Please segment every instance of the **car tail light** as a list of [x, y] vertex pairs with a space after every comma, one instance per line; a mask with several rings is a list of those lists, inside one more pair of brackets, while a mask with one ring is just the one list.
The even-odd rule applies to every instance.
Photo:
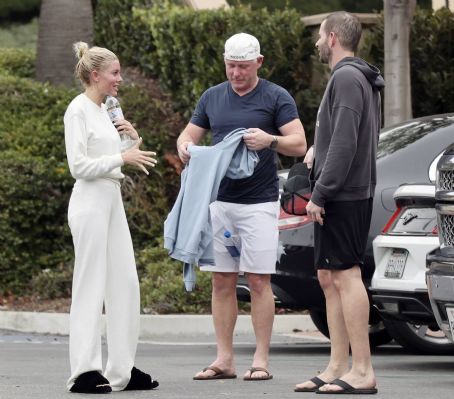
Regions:
[[278, 225], [279, 230], [284, 230], [293, 229], [308, 224], [312, 222], [307, 216], [307, 215], [298, 216], [289, 214], [285, 212], [285, 211], [281, 209], [279, 218]]
[[398, 207], [394, 213], [383, 228], [382, 233], [392, 235], [401, 235], [438, 236], [437, 218], [435, 209], [432, 207], [420, 207], [404, 206], [402, 207]]
[[397, 208], [396, 210], [388, 221], [384, 227], [382, 231], [383, 234], [387, 234], [389, 229], [394, 225], [396, 220], [399, 216], [400, 215], [402, 210], [401, 208]]

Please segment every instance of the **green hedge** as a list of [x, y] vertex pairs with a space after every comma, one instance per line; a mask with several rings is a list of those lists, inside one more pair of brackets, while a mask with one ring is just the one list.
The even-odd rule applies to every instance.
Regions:
[[32, 50], [13, 48], [0, 48], [0, 74], [8, 74], [20, 77], [30, 77], [34, 76], [35, 72], [35, 66], [36, 52]]
[[41, 3], [41, 0], [1, 0], [0, 5], [0, 21], [5, 20], [9, 20], [19, 18], [28, 18], [39, 15], [39, 11]]
[[0, 24], [0, 46], [4, 48], [11, 48], [26, 49], [35, 51], [37, 47], [38, 35], [38, 18], [36, 17], [26, 23], [18, 23]]
[[[120, 56], [121, 62], [130, 65], [139, 65], [142, 53], [154, 53], [155, 49], [145, 25], [137, 18], [133, 17], [133, 8], [138, 7], [148, 8], [153, 6], [154, 0], [98, 0], [95, 12], [95, 42], [110, 49]], [[144, 70], [148, 69], [148, 65], [141, 65]]]
[[304, 28], [298, 12], [291, 9], [271, 12], [265, 9], [255, 10], [242, 6], [227, 10], [215, 10], [195, 11], [189, 8], [177, 7], [166, 3], [148, 7], [140, 7], [141, 1], [128, 0], [129, 4], [135, 4], [133, 8], [121, 7], [114, 2], [100, 0], [96, 11], [97, 43], [115, 50], [122, 60], [136, 64], [148, 74], [157, 78], [162, 86], [171, 94], [172, 100], [178, 111], [188, 119], [199, 96], [210, 86], [226, 80], [222, 53], [225, 40], [234, 33], [245, 31], [258, 36], [266, 62], [260, 71], [261, 76], [285, 87], [295, 98], [302, 119], [308, 132], [312, 132], [317, 110], [322, 92], [320, 84], [311, 88], [314, 41], [309, 30]]
[[[454, 106], [454, 13], [445, 8], [436, 11], [426, 10], [417, 10], [411, 27], [410, 48], [410, 58], [413, 117], [453, 112]], [[366, 44], [369, 59], [383, 70], [384, 60], [384, 44], [383, 39], [384, 23], [382, 18], [380, 23], [375, 27]]]
[[197, 270], [197, 282], [194, 291], [189, 293], [185, 292], [182, 276], [182, 263], [172, 260], [168, 255], [166, 250], [162, 248], [162, 240], [158, 246], [146, 248], [139, 252], [136, 259], [139, 268], [145, 271], [143, 278], [141, 280], [141, 299], [142, 309], [147, 313], [157, 314], [178, 313], [205, 313], [209, 312], [211, 301], [211, 273], [204, 273]]
[[71, 242], [66, 224], [66, 210], [68, 197], [72, 183], [67, 172], [64, 157], [65, 152], [62, 137], [62, 115], [74, 92], [36, 83], [27, 79], [0, 75], [0, 154], [0, 210], [0, 254], [0, 291], [18, 291], [29, 283], [31, 279], [39, 270], [68, 262], [71, 258], [70, 252]]
[[415, 117], [433, 114], [450, 112], [454, 111], [454, 13], [445, 8], [434, 13], [429, 11], [423, 11], [418, 13], [415, 18], [410, 39], [411, 51], [411, 68], [413, 112]]
[[47, 159], [43, 157], [25, 154], [13, 150], [0, 152], [0, 207], [2, 211], [0, 215], [0, 251], [1, 255], [0, 266], [0, 287], [1, 292], [11, 291], [18, 292], [30, 282], [31, 278], [42, 269], [68, 263], [72, 257], [70, 253], [71, 243], [67, 229], [65, 217], [69, 188], [69, 181], [64, 172], [53, 162], [52, 158]]

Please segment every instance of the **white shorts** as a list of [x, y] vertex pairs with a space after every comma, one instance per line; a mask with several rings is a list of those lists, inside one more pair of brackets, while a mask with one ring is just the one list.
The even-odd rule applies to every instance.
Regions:
[[[201, 266], [200, 270], [215, 272], [228, 272], [264, 274], [275, 274], [276, 266], [278, 242], [278, 226], [279, 202], [270, 202], [255, 204], [243, 204], [215, 201], [210, 206], [210, 213], [213, 232], [213, 243], [215, 266]], [[229, 230], [240, 248], [240, 257], [232, 257], [226, 248], [224, 234], [225, 230]]]

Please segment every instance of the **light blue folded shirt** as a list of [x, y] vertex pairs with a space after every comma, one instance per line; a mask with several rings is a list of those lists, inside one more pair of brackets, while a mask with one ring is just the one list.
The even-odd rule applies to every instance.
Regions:
[[248, 130], [241, 128], [231, 132], [220, 142], [213, 146], [189, 146], [188, 150], [191, 155], [190, 160], [181, 176], [181, 187], [175, 203], [164, 224], [164, 246], [169, 252], [169, 256], [188, 264], [213, 265], [214, 261], [212, 242], [212, 232], [209, 213], [209, 204], [216, 200], [221, 180], [226, 176], [232, 179], [242, 179], [252, 175], [259, 158], [256, 152], [248, 150], [242, 138]]

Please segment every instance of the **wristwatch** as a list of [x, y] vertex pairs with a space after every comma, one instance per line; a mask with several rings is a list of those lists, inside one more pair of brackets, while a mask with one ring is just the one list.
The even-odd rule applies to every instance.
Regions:
[[276, 150], [278, 145], [278, 137], [274, 135], [271, 137], [273, 138], [271, 144], [270, 142], [269, 148], [273, 150]]

